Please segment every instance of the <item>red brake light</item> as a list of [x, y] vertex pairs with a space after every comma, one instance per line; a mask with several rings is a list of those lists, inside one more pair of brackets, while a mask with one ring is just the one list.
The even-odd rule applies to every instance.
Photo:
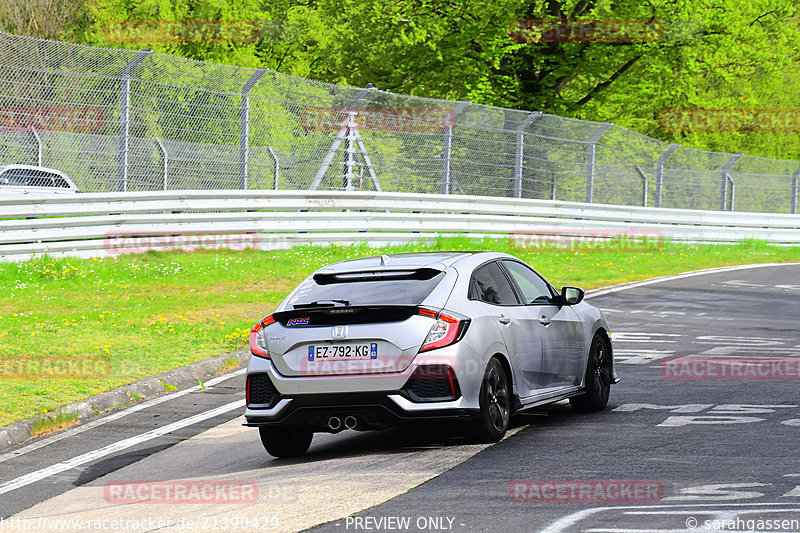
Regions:
[[420, 350], [422, 352], [446, 346], [458, 341], [466, 330], [469, 320], [461, 320], [445, 314], [439, 314], [437, 318], [436, 313], [427, 309], [419, 308], [419, 315], [432, 317], [437, 319], [436, 323], [432, 326]]
[[269, 315], [256, 324], [251, 330], [250, 335], [250, 348], [252, 354], [260, 357], [269, 358], [269, 354], [266, 345], [266, 339], [261, 332], [263, 328], [275, 322], [274, 316]]

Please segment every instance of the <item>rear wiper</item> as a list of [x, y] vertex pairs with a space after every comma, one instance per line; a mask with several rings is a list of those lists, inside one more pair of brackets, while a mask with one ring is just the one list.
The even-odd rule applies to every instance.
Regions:
[[320, 300], [309, 303], [293, 304], [293, 309], [299, 309], [319, 307], [335, 307], [337, 303], [345, 306], [349, 306], [350, 302], [344, 299], [326, 299], [324, 300]]

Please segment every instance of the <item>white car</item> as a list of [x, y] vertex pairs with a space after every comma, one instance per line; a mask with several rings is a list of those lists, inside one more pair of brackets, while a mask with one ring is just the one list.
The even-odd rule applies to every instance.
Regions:
[[299, 456], [308, 451], [314, 432], [336, 433], [345, 429], [373, 430], [425, 420], [462, 420], [468, 433], [485, 442], [498, 442], [506, 432], [511, 413], [567, 398], [577, 411], [598, 411], [606, 408], [611, 384], [616, 383], [609, 326], [600, 310], [583, 301], [584, 290], [567, 286], [558, 291], [532, 268], [512, 255], [489, 252], [432, 252], [363, 258], [337, 263], [319, 270], [300, 284], [272, 313], [253, 327], [250, 339], [252, 357], [247, 371], [245, 425], [258, 427], [266, 452], [277, 457]]
[[39, 166], [12, 164], [0, 167], [0, 195], [19, 194], [47, 194], [76, 193], [81, 192], [67, 175], [58, 170]]

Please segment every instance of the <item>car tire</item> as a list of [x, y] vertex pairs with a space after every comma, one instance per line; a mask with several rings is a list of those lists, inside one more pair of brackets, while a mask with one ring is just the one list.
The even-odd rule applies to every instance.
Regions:
[[592, 341], [585, 374], [584, 385], [585, 392], [579, 396], [575, 396], [569, 399], [570, 403], [575, 410], [581, 412], [594, 412], [604, 410], [608, 402], [612, 377], [610, 354], [609, 346], [599, 335], [595, 335]]
[[493, 358], [489, 362], [485, 371], [480, 391], [479, 402], [480, 407], [479, 416], [472, 424], [471, 436], [478, 442], [488, 443], [501, 441], [508, 429], [511, 412], [511, 389], [509, 379], [503, 366], [498, 360]]
[[266, 452], [275, 457], [282, 458], [289, 458], [302, 456], [306, 453], [310, 446], [313, 436], [313, 431], [300, 427], [293, 427], [260, 427], [259, 430], [261, 440]]

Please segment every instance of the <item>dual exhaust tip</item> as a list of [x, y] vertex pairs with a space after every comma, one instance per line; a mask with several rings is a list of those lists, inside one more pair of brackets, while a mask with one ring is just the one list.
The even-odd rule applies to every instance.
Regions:
[[339, 417], [334, 417], [330, 418], [328, 422], [328, 426], [331, 430], [336, 431], [346, 428], [347, 429], [354, 429], [357, 424], [357, 419], [353, 416], [349, 416], [345, 417], [343, 422]]

